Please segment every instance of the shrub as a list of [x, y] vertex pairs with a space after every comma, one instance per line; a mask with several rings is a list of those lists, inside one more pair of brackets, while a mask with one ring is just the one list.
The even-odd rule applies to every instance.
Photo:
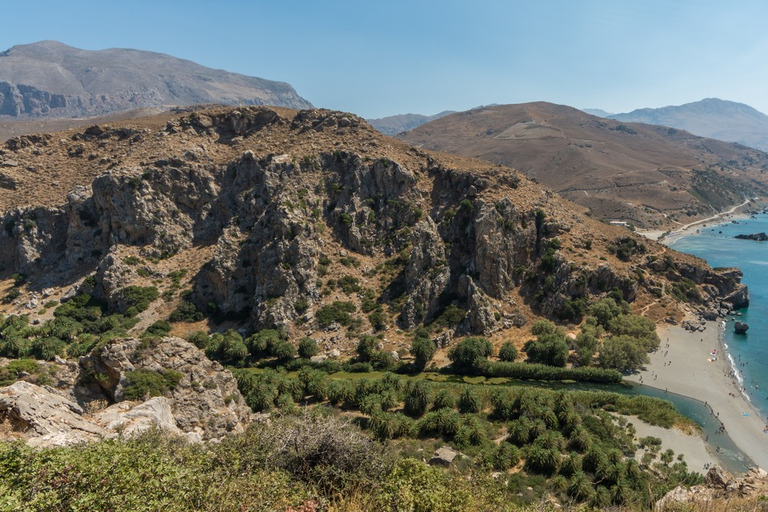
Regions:
[[499, 359], [504, 362], [513, 362], [519, 356], [517, 349], [512, 341], [506, 341], [502, 346], [499, 351]]
[[167, 336], [170, 332], [172, 328], [170, 323], [166, 321], [156, 321], [145, 330], [144, 333], [145, 335], [154, 336], [160, 336], [158, 337]]
[[122, 289], [121, 294], [123, 303], [125, 304], [125, 309], [124, 313], [128, 316], [133, 316], [146, 310], [152, 302], [160, 296], [158, 290], [155, 286], [149, 287], [129, 286]]
[[478, 337], [469, 337], [464, 339], [452, 348], [449, 352], [448, 356], [452, 363], [454, 370], [460, 373], [476, 373], [481, 370], [487, 357], [493, 355], [493, 346], [487, 339]]
[[318, 354], [319, 352], [319, 348], [315, 340], [308, 337], [304, 337], [300, 339], [298, 347], [298, 354], [300, 358], [308, 359]]
[[126, 377], [128, 384], [125, 388], [123, 393], [126, 400], [140, 400], [147, 395], [152, 396], [161, 396], [176, 388], [183, 375], [182, 373], [169, 369], [159, 372], [148, 370], [135, 370], [126, 372]]
[[318, 323], [321, 328], [326, 328], [335, 322], [344, 325], [348, 325], [352, 322], [352, 318], [350, 314], [356, 311], [356, 307], [351, 302], [335, 301], [330, 305], [323, 306], [317, 313], [316, 316]]

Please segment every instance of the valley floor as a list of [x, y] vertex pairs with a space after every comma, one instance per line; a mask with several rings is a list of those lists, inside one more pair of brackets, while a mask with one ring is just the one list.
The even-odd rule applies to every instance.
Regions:
[[[750, 457], [759, 468], [768, 468], [768, 435], [764, 430], [767, 422], [744, 396], [736, 381], [731, 375], [732, 370], [725, 353], [721, 333], [721, 325], [717, 322], [707, 322], [705, 331], [691, 333], [678, 326], [659, 327], [660, 348], [650, 355], [650, 364], [643, 370], [626, 378], [626, 380], [650, 386], [706, 402], [738, 448]], [[710, 439], [708, 444], [717, 446], [717, 439]], [[693, 471], [702, 469], [694, 464], [689, 466]], [[712, 453], [715, 462], [717, 454]], [[680, 451], [672, 444], [673, 450]], [[761, 399], [756, 396], [751, 399]], [[716, 355], [711, 354], [716, 350]]]

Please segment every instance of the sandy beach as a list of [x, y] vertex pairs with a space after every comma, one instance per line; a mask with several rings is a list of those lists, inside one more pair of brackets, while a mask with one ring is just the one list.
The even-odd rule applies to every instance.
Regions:
[[[644, 384], [706, 402], [712, 409], [714, 414], [722, 423], [727, 433], [738, 448], [750, 457], [755, 464], [762, 468], [768, 468], [768, 434], [764, 433], [766, 422], [742, 393], [731, 373], [732, 369], [725, 353], [720, 334], [720, 322], [706, 322], [706, 331], [691, 333], [678, 326], [659, 327], [658, 332], [661, 342], [660, 348], [650, 355], [650, 364], [642, 371], [629, 377], [625, 380]], [[709, 439], [710, 445], [717, 445], [717, 439]], [[711, 454], [716, 458], [716, 453]]]

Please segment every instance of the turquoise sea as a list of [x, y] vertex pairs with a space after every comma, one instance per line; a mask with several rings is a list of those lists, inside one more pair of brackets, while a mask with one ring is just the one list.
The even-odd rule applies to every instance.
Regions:
[[[703, 258], [713, 267], [739, 267], [744, 273], [742, 282], [748, 285], [750, 297], [750, 306], [739, 311], [741, 317], [729, 317], [726, 323], [724, 341], [727, 346], [732, 364], [737, 371], [745, 394], [761, 413], [764, 418], [768, 417], [768, 242], [734, 239], [735, 235], [768, 232], [768, 214], [758, 214], [753, 218], [741, 219], [723, 224], [700, 226], [697, 234], [680, 238], [670, 245], [676, 250]], [[750, 327], [745, 335], [734, 334], [733, 324], [737, 320], [748, 323]]]

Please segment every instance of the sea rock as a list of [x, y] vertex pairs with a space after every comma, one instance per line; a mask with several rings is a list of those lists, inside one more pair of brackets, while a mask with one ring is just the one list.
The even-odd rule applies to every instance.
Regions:
[[757, 241], [768, 241], [768, 234], [761, 232], [762, 233], [748, 234], [739, 234], [734, 236], [734, 238], [739, 239], [743, 239]]
[[734, 325], [734, 332], [738, 334], [746, 334], [747, 330], [749, 329], [749, 325], [747, 323], [743, 322], [735, 322]]

